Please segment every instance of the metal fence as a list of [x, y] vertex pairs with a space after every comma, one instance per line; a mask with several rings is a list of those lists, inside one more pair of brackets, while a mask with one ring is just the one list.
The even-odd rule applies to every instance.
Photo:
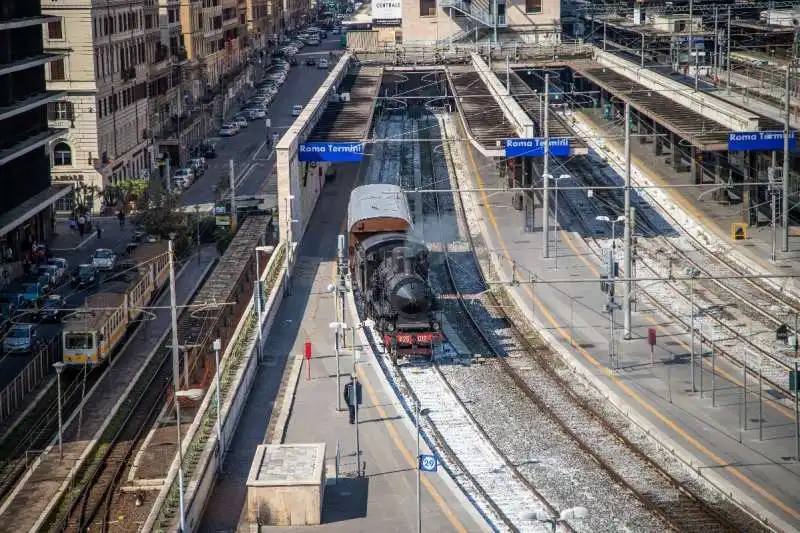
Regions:
[[[10, 416], [15, 413], [22, 404], [28, 393], [38, 386], [46, 375], [53, 371], [53, 363], [61, 360], [62, 352], [60, 338], [55, 338], [45, 345], [32, 357], [30, 361], [19, 373], [0, 393], [0, 424], [5, 423]], [[7, 357], [29, 357], [25, 355], [7, 355]]]

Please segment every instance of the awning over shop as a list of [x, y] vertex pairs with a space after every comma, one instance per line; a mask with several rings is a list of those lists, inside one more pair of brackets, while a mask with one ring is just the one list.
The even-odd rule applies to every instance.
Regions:
[[67, 195], [72, 189], [72, 185], [53, 185], [48, 188], [35, 195], [13, 209], [4, 214], [0, 215], [0, 236], [5, 235], [53, 204], [59, 199]]

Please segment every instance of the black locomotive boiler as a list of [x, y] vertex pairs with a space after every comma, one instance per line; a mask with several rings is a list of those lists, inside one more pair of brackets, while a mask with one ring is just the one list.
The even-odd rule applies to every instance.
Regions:
[[413, 226], [405, 194], [398, 186], [378, 184], [358, 187], [351, 193], [348, 215], [350, 266], [353, 282], [362, 293], [366, 315], [374, 321], [387, 349], [395, 362], [398, 357], [420, 355], [430, 356], [435, 346], [443, 342], [439, 323], [436, 318], [437, 302], [428, 282], [428, 248], [424, 242], [412, 234]]

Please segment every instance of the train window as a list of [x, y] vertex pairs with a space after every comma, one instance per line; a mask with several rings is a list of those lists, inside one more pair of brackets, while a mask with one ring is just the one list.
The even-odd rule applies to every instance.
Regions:
[[86, 350], [94, 348], [93, 341], [93, 336], [89, 333], [67, 333], [64, 337], [65, 350]]

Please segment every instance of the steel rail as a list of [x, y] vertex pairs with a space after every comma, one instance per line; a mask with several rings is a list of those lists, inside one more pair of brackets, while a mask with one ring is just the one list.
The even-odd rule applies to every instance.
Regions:
[[[637, 490], [619, 474], [579, 435], [568, 426], [536, 393], [508, 362], [495, 347], [486, 333], [473, 321], [503, 370], [529, 399], [547, 414], [587, 455], [597, 462], [610, 477], [629, 490], [649, 509], [678, 531], [698, 531], [696, 523], [683, 525], [683, 520], [690, 516], [704, 515], [709, 518], [703, 526], [717, 525], [717, 530], [734, 532], [738, 530], [729, 521], [706, 503], [703, 499], [681, 483], [662, 467], [653, 461], [639, 448], [617, 430], [593, 407], [585, 400], [575, 393], [570, 386], [553, 368], [551, 364], [543, 360], [535, 348], [508, 313], [508, 307], [490, 292], [485, 292], [486, 297], [494, 302], [494, 308], [502, 310], [505, 321], [513, 332], [520, 345], [526, 348], [528, 353], [539, 360], [543, 369], [575, 402], [578, 407], [582, 408], [608, 432], [623, 443], [633, 453], [657, 471], [683, 498], [678, 509], [673, 509], [671, 502], [659, 502]], [[450, 261], [446, 260], [452, 285], [457, 292], [458, 300], [467, 308], [463, 295], [458, 289], [457, 280], [450, 267]], [[454, 197], [457, 214], [465, 222], [466, 217], [459, 192]], [[476, 245], [470, 232], [467, 232], [469, 245], [476, 263], [478, 262]], [[478, 266], [477, 271], [483, 283], [487, 286], [483, 270]]]

